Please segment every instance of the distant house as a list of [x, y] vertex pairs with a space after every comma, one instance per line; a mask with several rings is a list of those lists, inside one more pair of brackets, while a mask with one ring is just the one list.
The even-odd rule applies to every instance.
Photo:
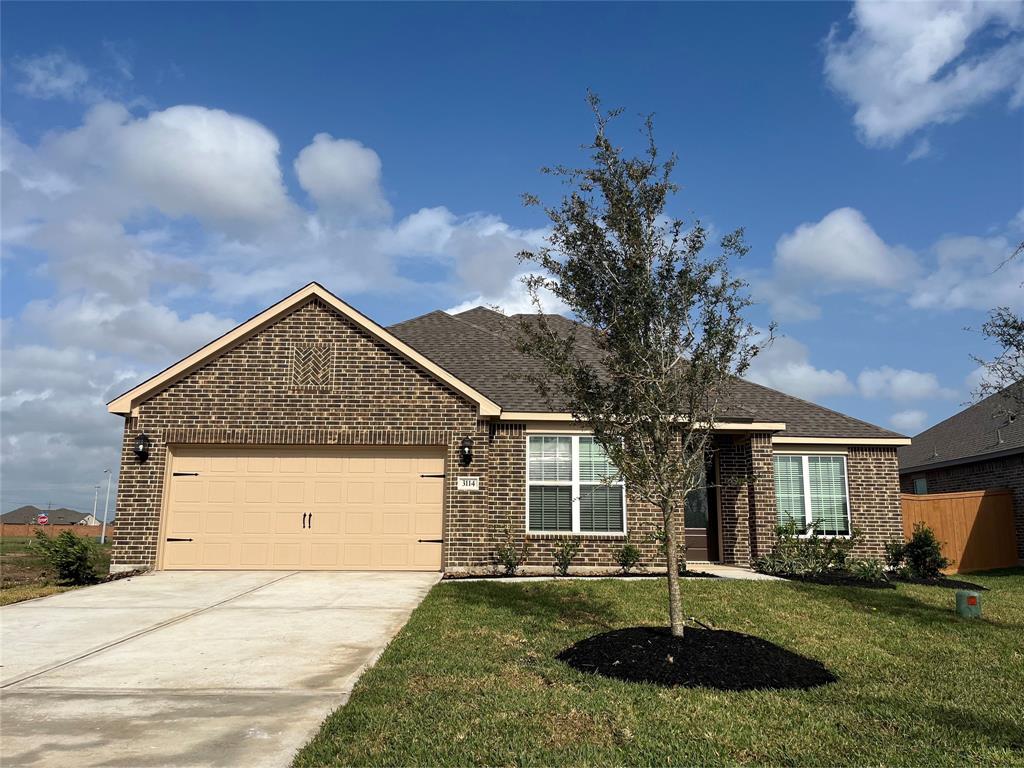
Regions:
[[35, 524], [40, 514], [46, 514], [49, 525], [82, 525], [89, 524], [93, 520], [92, 515], [65, 508], [61, 508], [50, 510], [44, 510], [32, 505], [25, 505], [0, 516], [0, 522], [7, 524]]
[[942, 493], [1007, 488], [1014, 492], [1014, 514], [1019, 556], [1024, 560], [1024, 413], [1020, 413], [1019, 405], [1007, 395], [1004, 389], [921, 433], [913, 438], [912, 444], [898, 449], [902, 492], [915, 494]]

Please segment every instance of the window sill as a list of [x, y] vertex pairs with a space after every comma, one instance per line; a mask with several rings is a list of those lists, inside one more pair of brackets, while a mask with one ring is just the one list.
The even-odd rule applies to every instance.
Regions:
[[595, 539], [621, 540], [626, 538], [626, 532], [582, 532], [560, 531], [542, 532], [544, 531], [526, 531], [526, 538], [539, 540], [576, 538]]

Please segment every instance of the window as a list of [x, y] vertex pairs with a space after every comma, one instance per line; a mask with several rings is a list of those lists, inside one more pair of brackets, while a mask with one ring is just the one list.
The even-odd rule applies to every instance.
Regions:
[[589, 436], [545, 436], [533, 435], [528, 438], [527, 485], [528, 530], [534, 532], [597, 533], [620, 533], [624, 532], [625, 498], [624, 484], [600, 444]]
[[918, 477], [913, 479], [914, 494], [922, 495], [928, 493], [927, 481], [926, 477]]
[[816, 532], [825, 535], [848, 535], [850, 531], [845, 456], [786, 455], [782, 454], [774, 457], [775, 484], [778, 521], [780, 525], [794, 524], [798, 529], [804, 529], [814, 523]]

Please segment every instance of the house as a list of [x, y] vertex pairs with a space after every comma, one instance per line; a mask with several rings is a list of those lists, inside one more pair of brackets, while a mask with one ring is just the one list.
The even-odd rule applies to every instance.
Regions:
[[[921, 433], [913, 439], [913, 444], [899, 448], [901, 486], [904, 492], [917, 494], [957, 492], [1004, 488], [1013, 490], [1014, 523], [1019, 557], [1024, 561], [1024, 415], [1020, 414], [1018, 401], [1007, 394], [1009, 387], [988, 397]], [[1024, 382], [1019, 382], [1012, 387], [1024, 387]]]
[[[569, 536], [581, 540], [579, 567], [610, 567], [627, 536], [641, 549], [648, 566], [664, 562], [652, 537], [661, 514], [620, 484], [601, 482], [611, 471], [601, 449], [570, 415], [548, 406], [521, 374], [536, 363], [520, 356], [509, 342], [509, 317], [481, 307], [457, 314], [434, 312], [385, 329], [314, 282], [110, 402], [107, 410], [125, 418], [113, 569], [441, 569], [454, 573], [492, 567], [496, 547], [508, 537], [528, 543], [528, 565], [550, 569], [554, 549]], [[885, 542], [902, 535], [896, 451], [908, 438], [750, 382], [736, 381], [729, 415], [716, 425], [715, 448], [708, 460], [712, 488], [686, 505], [685, 530], [689, 559], [746, 565], [772, 546], [777, 519], [817, 520], [824, 532], [844, 536], [854, 527], [864, 532], [860, 553], [881, 556]], [[553, 319], [585, 341], [588, 330], [564, 318]]]
[[86, 524], [91, 515], [64, 508], [49, 510], [44, 510], [31, 505], [25, 505], [0, 516], [0, 521], [4, 524], [35, 524], [39, 515], [43, 514], [47, 516], [49, 525], [82, 525]]

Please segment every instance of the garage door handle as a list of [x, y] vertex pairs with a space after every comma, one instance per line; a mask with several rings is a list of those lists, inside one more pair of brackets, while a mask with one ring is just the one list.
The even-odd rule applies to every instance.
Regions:
[[170, 537], [165, 539], [168, 542], [191, 542], [194, 540], [191, 538], [178, 538]]
[[302, 526], [304, 530], [306, 527], [307, 513], [304, 513], [303, 516]]
[[421, 543], [443, 543], [443, 539], [419, 539], [418, 542]]
[[442, 473], [435, 473], [433, 474], [429, 473], [419, 475], [422, 478], [444, 478], [446, 474]]
[[199, 472], [172, 472], [172, 476], [176, 477], [191, 476], [199, 476]]

